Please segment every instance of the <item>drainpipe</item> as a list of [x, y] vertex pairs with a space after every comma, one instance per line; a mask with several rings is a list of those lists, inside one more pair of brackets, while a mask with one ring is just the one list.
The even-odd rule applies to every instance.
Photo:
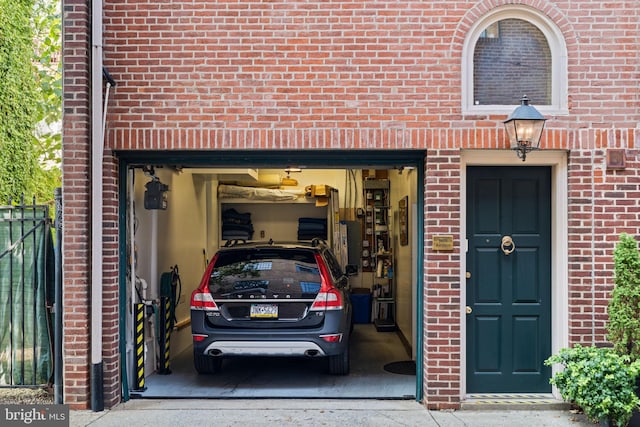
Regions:
[[54, 305], [55, 310], [54, 314], [55, 324], [54, 336], [54, 403], [59, 404], [63, 404], [63, 358], [62, 354], [63, 326], [63, 307], [62, 254], [63, 222], [62, 188], [58, 187], [54, 189], [55, 211], [55, 221], [54, 225], [56, 234], [55, 249], [55, 275], [54, 288], [55, 292]]
[[150, 252], [150, 293], [149, 299], [155, 299], [160, 300], [160, 295], [158, 281], [158, 242], [157, 244], [158, 236], [158, 210], [151, 210], [151, 227]]
[[91, 0], [91, 12], [92, 16], [91, 27], [91, 137], [92, 144], [91, 157], [91, 237], [91, 330], [91, 370], [90, 375], [91, 385], [91, 409], [96, 412], [104, 410], [102, 339], [103, 332], [102, 328], [103, 246], [103, 204], [102, 199], [103, 189], [102, 176], [104, 141], [102, 122], [102, 80], [103, 76], [102, 51], [102, 0]]

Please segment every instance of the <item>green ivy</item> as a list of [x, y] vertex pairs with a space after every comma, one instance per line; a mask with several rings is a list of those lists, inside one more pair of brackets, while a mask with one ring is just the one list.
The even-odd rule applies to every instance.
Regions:
[[609, 321], [608, 326], [608, 338], [614, 344], [614, 348], [621, 354], [629, 355], [631, 360], [636, 360], [640, 358], [640, 255], [637, 242], [633, 237], [627, 234], [622, 234], [614, 251], [614, 281], [615, 285], [608, 308]]
[[33, 4], [32, 0], [0, 0], [0, 204], [4, 204], [10, 198], [18, 199], [22, 194], [32, 194], [34, 189], [33, 175], [38, 166], [34, 148], [36, 144], [34, 133], [38, 112], [36, 95], [37, 83], [35, 78], [36, 72], [33, 62], [33, 32], [30, 20]]
[[626, 426], [631, 418], [634, 410], [640, 406], [640, 400], [636, 394], [636, 379], [640, 370], [640, 362], [630, 362], [628, 355], [620, 355], [611, 348], [584, 347], [579, 344], [571, 348], [565, 348], [545, 361], [545, 365], [562, 364], [565, 370], [555, 373], [550, 382], [556, 386], [564, 399], [574, 403], [584, 410], [585, 414], [591, 419], [595, 421], [606, 419], [613, 421], [616, 426]]

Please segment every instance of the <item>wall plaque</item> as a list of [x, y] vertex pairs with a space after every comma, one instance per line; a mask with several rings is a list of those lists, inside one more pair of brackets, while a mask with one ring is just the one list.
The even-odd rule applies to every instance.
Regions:
[[450, 251], [454, 249], [454, 241], [452, 235], [434, 235], [432, 239], [432, 250], [437, 251]]

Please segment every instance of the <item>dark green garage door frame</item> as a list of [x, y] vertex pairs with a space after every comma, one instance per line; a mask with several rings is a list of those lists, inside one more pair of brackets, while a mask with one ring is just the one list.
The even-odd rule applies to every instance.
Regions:
[[[120, 337], [126, 336], [126, 218], [127, 171], [131, 167], [146, 165], [174, 165], [180, 167], [223, 167], [227, 168], [242, 167], [259, 167], [275, 169], [293, 166], [328, 169], [389, 169], [402, 166], [412, 166], [416, 168], [417, 176], [417, 228], [421, 231], [424, 227], [423, 206], [425, 198], [419, 196], [424, 194], [424, 160], [427, 152], [423, 150], [229, 150], [183, 151], [137, 151], [116, 151], [115, 155], [119, 161], [119, 237], [120, 291], [119, 295], [120, 315]], [[416, 322], [416, 360], [416, 400], [421, 402], [423, 395], [423, 363], [422, 340], [423, 330], [421, 322]], [[122, 373], [122, 392], [123, 400], [129, 400], [129, 389], [126, 371], [126, 354], [125, 341], [121, 339], [120, 346]], [[416, 312], [421, 319], [423, 311], [423, 301], [422, 292], [418, 291], [415, 304]], [[418, 283], [417, 290], [422, 289], [423, 263], [419, 262], [416, 273]], [[417, 244], [417, 256], [419, 260], [424, 258], [423, 245]]]

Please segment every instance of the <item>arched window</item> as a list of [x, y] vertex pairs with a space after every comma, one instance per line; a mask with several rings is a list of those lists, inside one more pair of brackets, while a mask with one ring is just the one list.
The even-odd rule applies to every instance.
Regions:
[[534, 105], [543, 113], [567, 114], [567, 60], [566, 47], [561, 32], [549, 19], [534, 9], [524, 6], [509, 5], [498, 8], [486, 15], [473, 26], [465, 41], [463, 56], [462, 108], [464, 113], [473, 114], [484, 113], [511, 113], [514, 105], [518, 105], [522, 96], [526, 94]]

